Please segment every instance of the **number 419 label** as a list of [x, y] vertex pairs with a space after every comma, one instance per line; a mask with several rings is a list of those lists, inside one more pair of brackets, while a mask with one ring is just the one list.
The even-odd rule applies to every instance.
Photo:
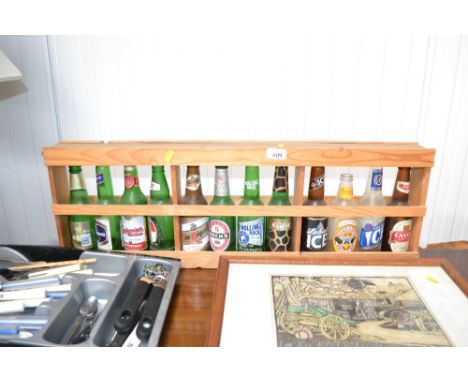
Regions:
[[287, 149], [283, 148], [267, 148], [267, 150], [266, 155], [267, 159], [276, 160], [286, 160], [287, 154]]

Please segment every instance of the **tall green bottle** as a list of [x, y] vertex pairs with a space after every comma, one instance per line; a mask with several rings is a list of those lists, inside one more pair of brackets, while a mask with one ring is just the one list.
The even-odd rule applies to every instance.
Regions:
[[[124, 249], [131, 250], [140, 250], [147, 248], [146, 216], [121, 216], [121, 227], [122, 245]], [[125, 189], [121, 199], [121, 204], [139, 205], [143, 205], [147, 204], [147, 200], [139, 186], [138, 172], [136, 166], [124, 166], [125, 185]]]
[[[269, 217], [267, 226], [268, 228], [268, 249], [271, 251], [285, 251], [290, 250], [290, 246], [292, 241], [292, 217], [274, 217]], [[288, 166], [276, 166], [273, 185], [272, 197], [268, 205], [291, 205], [289, 198], [288, 185]]]
[[[95, 249], [95, 245], [96, 241], [94, 229], [94, 218], [91, 216], [69, 216], [69, 224], [73, 247], [85, 250]], [[90, 203], [88, 195], [82, 174], [82, 170], [81, 166], [69, 166], [70, 180], [70, 204], [88, 204]]]
[[[236, 249], [235, 216], [212, 216], [209, 223], [210, 239], [210, 246], [213, 251], [232, 251]], [[235, 205], [230, 195], [229, 186], [228, 166], [215, 166], [215, 182], [214, 197], [210, 205]]]
[[[120, 216], [96, 216], [95, 220], [96, 220], [95, 228], [96, 232], [97, 246], [98, 249], [107, 251], [112, 250], [121, 249], [120, 220]], [[109, 166], [96, 166], [96, 179], [98, 199], [97, 200], [97, 204], [118, 204], [114, 197], [112, 181]]]
[[[174, 235], [173, 216], [151, 216], [148, 220], [149, 228], [150, 248], [155, 249], [174, 250]], [[150, 204], [172, 204], [170, 197], [168, 185], [164, 170], [164, 166], [152, 166], [152, 178], [150, 192]]]
[[[265, 227], [265, 221], [264, 217], [238, 216], [238, 229], [237, 247], [239, 251], [246, 251], [250, 252], [263, 251], [264, 247]], [[259, 173], [259, 166], [245, 166], [244, 196], [239, 205], [263, 205], [260, 196]]]

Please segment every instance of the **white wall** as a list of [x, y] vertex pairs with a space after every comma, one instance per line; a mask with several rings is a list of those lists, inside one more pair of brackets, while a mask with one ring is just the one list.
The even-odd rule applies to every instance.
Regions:
[[[437, 150], [428, 199], [428, 215], [424, 222], [422, 243], [468, 239], [468, 37], [438, 37], [322, 36], [311, 34], [305, 24], [289, 23], [287, 28], [278, 24], [265, 28], [218, 26], [216, 30], [202, 27], [184, 31], [171, 30], [155, 37], [96, 37], [48, 36], [47, 41], [50, 55], [51, 81], [55, 95], [58, 132], [61, 139], [249, 139], [270, 139], [415, 141]], [[4, 37], [0, 42], [0, 47], [8, 54], [3, 45], [45, 43], [44, 38]], [[326, 193], [336, 193], [337, 177], [342, 169], [329, 169]], [[355, 190], [358, 195], [363, 191], [367, 169], [353, 169], [356, 179]], [[242, 192], [241, 168], [231, 171], [234, 195]], [[384, 192], [390, 195], [396, 170], [385, 169]], [[203, 169], [205, 194], [212, 193], [213, 169]], [[271, 193], [271, 169], [264, 169], [261, 192]], [[47, 82], [49, 73], [36, 72], [24, 73], [25, 83], [36, 83], [41, 75]], [[114, 169], [116, 193], [122, 192], [121, 169]], [[0, 101], [0, 121], [7, 107], [11, 114], [21, 109]], [[0, 206], [0, 223], [7, 220], [10, 202], [4, 200], [3, 213]], [[56, 136], [50, 134], [52, 123], [37, 128], [53, 141]], [[95, 190], [92, 170], [87, 169], [90, 192]], [[50, 88], [36, 96], [53, 101]], [[143, 188], [148, 181], [149, 169], [142, 168]], [[2, 185], [2, 199], [19, 197], [4, 193]], [[52, 109], [44, 106], [46, 120]], [[45, 53], [43, 48], [36, 56], [33, 61]], [[48, 210], [48, 198], [41, 208]], [[34, 164], [38, 170], [42, 166], [40, 161]], [[38, 159], [29, 153], [29, 161]]]

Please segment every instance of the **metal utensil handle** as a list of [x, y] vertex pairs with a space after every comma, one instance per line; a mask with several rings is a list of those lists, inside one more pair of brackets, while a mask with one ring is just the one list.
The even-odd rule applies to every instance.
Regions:
[[138, 319], [138, 309], [141, 303], [145, 297], [151, 285], [145, 282], [138, 280], [127, 297], [117, 318], [114, 323], [114, 327], [117, 332], [124, 334], [130, 332], [133, 327], [136, 323]]
[[143, 312], [136, 332], [137, 336], [142, 342], [146, 342], [149, 338], [151, 333], [159, 310], [163, 297], [165, 289], [161, 287], [157, 286], [153, 286], [150, 294], [147, 300], [147, 304]]

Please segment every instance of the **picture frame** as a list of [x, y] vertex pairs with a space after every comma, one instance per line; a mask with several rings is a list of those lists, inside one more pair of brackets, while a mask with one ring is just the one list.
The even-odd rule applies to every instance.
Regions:
[[[446, 259], [411, 259], [379, 260], [348, 257], [344, 259], [318, 259], [305, 256], [294, 256], [276, 255], [261, 257], [220, 255], [215, 292], [206, 342], [207, 346], [235, 347], [240, 346], [468, 346], [468, 283]], [[446, 343], [422, 338], [415, 342], [403, 339], [412, 337], [404, 333], [425, 334], [410, 320], [406, 320], [414, 326], [400, 327], [403, 338], [396, 341], [371, 342], [338, 342], [322, 345], [323, 341], [315, 341], [300, 341], [282, 344], [279, 340], [278, 322], [273, 300], [272, 279], [276, 276], [297, 276], [310, 278], [317, 276], [322, 280], [327, 276], [337, 277], [342, 283], [345, 278], [372, 278], [379, 277], [391, 279], [397, 277], [406, 277], [411, 287], [419, 298], [418, 312], [424, 312], [424, 316], [433, 317], [432, 325], [424, 325], [419, 317], [417, 322], [433, 339], [436, 333], [446, 338]], [[394, 312], [394, 306], [386, 306], [384, 311], [379, 310], [378, 315], [400, 314]], [[440, 333], [435, 330], [433, 326], [440, 328]], [[347, 321], [356, 323], [353, 317]], [[401, 301], [391, 302], [402, 305]], [[374, 290], [376, 285], [369, 289]]]

